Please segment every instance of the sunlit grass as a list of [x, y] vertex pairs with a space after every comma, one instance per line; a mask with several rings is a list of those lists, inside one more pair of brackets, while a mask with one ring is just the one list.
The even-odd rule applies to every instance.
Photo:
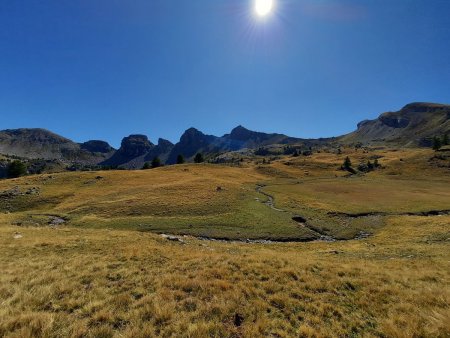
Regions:
[[[133, 337], [182, 335], [195, 337], [240, 335], [245, 337], [266, 336], [374, 336], [411, 337], [415, 336], [444, 337], [449, 331], [449, 250], [448, 241], [450, 216], [429, 218], [417, 217], [397, 217], [390, 219], [387, 226], [370, 240], [353, 242], [256, 245], [206, 242], [188, 238], [186, 244], [172, 243], [149, 233], [68, 228], [59, 229], [41, 228], [20, 228], [21, 239], [12, 238], [18, 227], [0, 226], [0, 293], [2, 301], [0, 312], [0, 335], [13, 335], [22, 337], [101, 336]], [[235, 322], [236, 314], [244, 319], [239, 327]]]

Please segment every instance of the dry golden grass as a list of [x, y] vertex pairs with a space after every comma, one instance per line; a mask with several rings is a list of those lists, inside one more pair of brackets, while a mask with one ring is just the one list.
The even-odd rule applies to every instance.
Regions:
[[26, 224], [38, 223], [44, 214], [54, 214], [68, 217], [72, 225], [89, 227], [138, 229], [159, 232], [186, 233], [202, 236], [237, 238], [257, 238], [274, 237], [295, 238], [310, 235], [303, 229], [299, 229], [287, 213], [276, 213], [257, 200], [265, 197], [254, 190], [258, 182], [268, 178], [251, 168], [233, 168], [225, 166], [203, 165], [182, 165], [144, 171], [116, 171], [73, 173], [66, 173], [28, 177], [11, 180], [0, 181], [0, 191], [10, 189], [16, 186], [23, 191], [31, 187], [39, 187], [40, 195], [30, 195], [14, 198], [6, 202], [0, 200], [0, 209], [13, 211], [20, 222]]
[[[13, 337], [150, 337], [154, 336], [217, 337], [241, 336], [246, 337], [272, 336], [281, 337], [301, 336], [306, 337], [361, 336], [370, 337], [446, 337], [450, 332], [450, 283], [449, 217], [391, 217], [387, 226], [369, 240], [328, 243], [323, 242], [265, 245], [209, 242], [186, 238], [186, 244], [168, 242], [156, 235], [131, 231], [110, 231], [102, 229], [51, 228], [22, 228], [0, 225], [0, 300], [0, 336]], [[235, 325], [236, 313], [243, 318], [242, 325]], [[19, 231], [23, 238], [12, 238]], [[5, 215], [1, 224], [8, 223]]]
[[[269, 165], [240, 168], [205, 165], [183, 165], [147, 171], [70, 173], [34, 176], [0, 182], [0, 192], [18, 186], [23, 191], [36, 185], [41, 194], [2, 199], [0, 216], [0, 337], [268, 337], [448, 337], [450, 333], [450, 216], [425, 217], [396, 215], [402, 212], [450, 208], [448, 169], [431, 166], [427, 159], [433, 154], [427, 150], [382, 150], [367, 152], [344, 149], [343, 154], [320, 153], [308, 158], [284, 158]], [[307, 236], [307, 232], [289, 219], [293, 213], [301, 213], [314, 225], [329, 229], [331, 234], [351, 237], [359, 230], [369, 230], [374, 233], [369, 239], [334, 242], [252, 244], [202, 241], [189, 236], [184, 239], [186, 243], [172, 242], [148, 231], [216, 235], [237, 238], [277, 235], [283, 238]], [[369, 156], [383, 156], [380, 160], [385, 169], [348, 179], [337, 168], [348, 154], [355, 163], [366, 161]], [[370, 218], [359, 218], [353, 221], [328, 215], [329, 211], [383, 211], [393, 215]], [[277, 212], [254, 198], [265, 198], [254, 190], [258, 183], [268, 184], [263, 190], [275, 195], [275, 205], [290, 212]], [[49, 215], [60, 215], [70, 219], [66, 225], [51, 227], [47, 224]]]
[[[40, 195], [26, 195], [6, 201], [0, 200], [0, 210], [14, 212], [18, 222], [25, 224], [42, 223], [44, 215], [53, 214], [67, 217], [72, 225], [85, 227], [134, 229], [211, 237], [241, 239], [251, 238], [292, 239], [307, 239], [315, 235], [290, 219], [296, 213], [307, 218], [314, 226], [340, 238], [352, 238], [361, 231], [372, 232], [383, 225], [383, 220], [378, 218], [367, 220], [363, 225], [361, 220], [341, 220], [329, 216], [328, 212], [344, 212], [349, 213], [372, 212], [398, 213], [448, 209], [450, 205], [450, 176], [447, 169], [434, 167], [427, 161], [434, 153], [429, 150], [414, 149], [404, 150], [381, 150], [369, 151], [344, 149], [342, 154], [324, 152], [316, 153], [311, 157], [286, 157], [269, 165], [248, 166], [239, 168], [213, 165], [189, 165], [173, 166], [147, 171], [120, 171], [52, 174], [36, 176], [0, 181], [0, 192], [17, 186], [23, 191], [32, 186], [40, 188]], [[345, 156], [350, 156], [355, 165], [378, 156], [384, 169], [361, 176], [345, 177], [348, 173], [338, 169]], [[289, 212], [277, 212], [264, 205], [265, 196], [257, 193], [255, 189], [258, 183], [266, 184], [264, 191], [274, 196], [276, 206]]]

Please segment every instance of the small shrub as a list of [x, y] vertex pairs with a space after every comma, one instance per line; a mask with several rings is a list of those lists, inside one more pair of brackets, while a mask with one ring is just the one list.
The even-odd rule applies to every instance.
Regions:
[[157, 157], [155, 157], [152, 161], [151, 166], [152, 168], [156, 168], [161, 166], [161, 162], [159, 158]]
[[179, 154], [177, 157], [176, 163], [178, 164], [182, 164], [185, 163], [185, 160], [183, 155]]
[[27, 174], [27, 169], [26, 165], [22, 162], [18, 160], [16, 160], [9, 164], [7, 171], [7, 174], [8, 178], [15, 178], [23, 176]]
[[440, 138], [436, 136], [433, 139], [433, 147], [432, 145], [433, 150], [438, 151], [442, 147], [442, 143]]
[[194, 162], [196, 163], [200, 163], [204, 162], [204, 158], [202, 154], [201, 153], [197, 153], [194, 158]]

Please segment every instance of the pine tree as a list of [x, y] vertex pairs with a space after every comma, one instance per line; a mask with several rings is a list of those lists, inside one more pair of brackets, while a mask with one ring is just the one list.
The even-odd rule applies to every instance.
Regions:
[[176, 162], [177, 164], [181, 164], [185, 163], [185, 160], [183, 155], [179, 154], [177, 157], [177, 161]]
[[152, 168], [156, 168], [161, 166], [161, 162], [159, 158], [157, 157], [155, 157], [152, 161], [151, 166]]
[[440, 139], [440, 138], [435, 136], [433, 139], [433, 147], [432, 145], [433, 150], [437, 151], [442, 147], [442, 143]]
[[200, 163], [204, 162], [204, 158], [202, 154], [201, 153], [197, 153], [194, 158], [194, 162], [196, 163]]
[[447, 133], [446, 132], [443, 136], [442, 141], [442, 145], [449, 145], [450, 143], [449, 138]]
[[7, 171], [7, 174], [8, 178], [15, 178], [26, 175], [27, 173], [27, 169], [26, 165], [22, 162], [18, 160], [16, 160], [9, 164]]
[[146, 170], [151, 168], [151, 166], [149, 162], [145, 162], [142, 168], [142, 170]]

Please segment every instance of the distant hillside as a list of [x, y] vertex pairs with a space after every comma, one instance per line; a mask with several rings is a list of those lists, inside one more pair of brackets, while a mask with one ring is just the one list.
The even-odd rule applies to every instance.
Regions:
[[274, 144], [289, 144], [307, 141], [297, 138], [293, 138], [280, 134], [269, 134], [251, 131], [239, 125], [228, 134], [221, 137], [205, 134], [195, 128], [190, 128], [185, 131], [180, 138], [179, 142], [174, 145], [170, 141], [159, 138], [158, 144], [154, 144], [144, 135], [131, 135], [123, 139], [120, 148], [112, 156], [101, 163], [100, 165], [117, 166], [134, 169], [141, 168], [145, 162], [151, 162], [155, 157], [159, 157], [162, 162], [168, 164], [175, 164], [178, 156], [181, 155], [188, 161], [192, 160], [197, 153], [209, 154], [213, 154], [238, 150], [245, 148], [257, 148], [263, 146]]
[[21, 129], [5, 130], [0, 131], [0, 153], [10, 155], [31, 159], [62, 160], [69, 162], [74, 162], [90, 164], [95, 164], [105, 159], [114, 149], [105, 142], [101, 144], [103, 148], [99, 149], [95, 148], [96, 143], [98, 147], [101, 141], [91, 141], [80, 145], [66, 138], [44, 129], [34, 128], [26, 129], [26, 128]]
[[179, 154], [183, 155], [185, 158], [190, 159], [198, 152], [216, 154], [222, 152], [236, 151], [247, 148], [254, 149], [275, 144], [284, 144], [284, 145], [300, 143], [308, 144], [324, 142], [321, 140], [311, 140], [289, 137], [282, 134], [257, 132], [249, 130], [240, 125], [232, 130], [230, 134], [226, 134], [221, 137], [210, 135], [206, 135], [194, 128], [187, 129], [181, 137], [179, 142], [173, 148], [168, 158], [168, 163], [175, 163], [176, 159]]
[[72, 164], [76, 168], [99, 165], [135, 169], [141, 168], [145, 162], [151, 162], [155, 157], [159, 157], [162, 163], [171, 164], [176, 163], [177, 155], [183, 155], [188, 162], [199, 152], [210, 156], [248, 149], [251, 154], [254, 149], [276, 145], [298, 145], [302, 147], [314, 147], [339, 143], [344, 144], [352, 144], [406, 146], [430, 146], [432, 137], [450, 133], [450, 105], [430, 103], [413, 103], [407, 105], [399, 111], [383, 113], [376, 120], [366, 120], [359, 123], [357, 131], [335, 138], [313, 139], [294, 138], [282, 134], [251, 131], [241, 126], [236, 127], [228, 134], [221, 136], [207, 135], [194, 128], [187, 129], [180, 138], [179, 142], [175, 144], [160, 138], [157, 144], [153, 144], [146, 135], [131, 135], [123, 139], [120, 147], [117, 151], [104, 141], [92, 140], [79, 144], [44, 129], [20, 129], [0, 131], [0, 154], [12, 156], [17, 156], [28, 159], [39, 159], [60, 161], [61, 165]]
[[359, 123], [357, 130], [349, 134], [340, 137], [339, 141], [346, 143], [381, 144], [394, 144], [400, 146], [429, 146], [433, 137], [442, 135], [446, 133], [450, 133], [450, 105], [437, 104], [433, 103], [412, 103], [407, 105], [397, 112], [388, 112], [381, 114], [376, 120], [366, 120]]

